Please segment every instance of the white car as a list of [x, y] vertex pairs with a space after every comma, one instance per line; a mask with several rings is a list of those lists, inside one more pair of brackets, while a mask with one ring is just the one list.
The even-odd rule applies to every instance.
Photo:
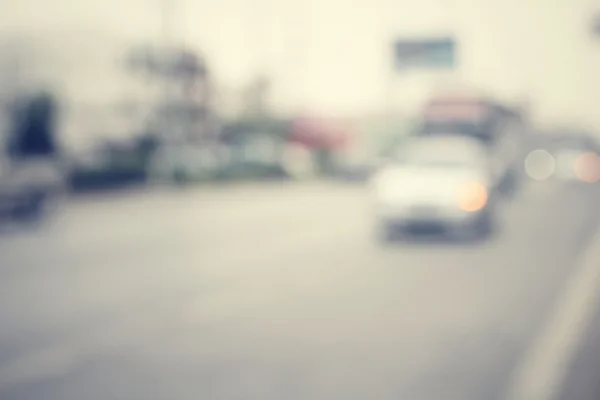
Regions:
[[384, 163], [374, 175], [370, 183], [374, 209], [377, 220], [379, 233], [387, 240], [400, 230], [408, 230], [412, 228], [437, 228], [443, 232], [475, 239], [485, 238], [493, 232], [495, 221], [497, 191], [494, 177], [489, 165], [487, 152], [477, 140], [450, 135], [436, 135], [413, 139], [394, 152], [394, 156]]

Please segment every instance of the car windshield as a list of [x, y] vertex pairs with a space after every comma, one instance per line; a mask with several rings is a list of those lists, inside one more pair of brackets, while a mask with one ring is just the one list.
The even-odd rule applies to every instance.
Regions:
[[454, 134], [467, 135], [467, 136], [476, 137], [482, 141], [487, 142], [490, 136], [481, 125], [475, 122], [465, 121], [426, 121], [422, 126], [420, 132], [423, 135]]
[[441, 143], [413, 143], [413, 144], [399, 148], [395, 151], [394, 158], [395, 162], [410, 166], [426, 168], [480, 168], [482, 165], [483, 155], [479, 155], [477, 151], [469, 146], [463, 146], [455, 143], [444, 145]]

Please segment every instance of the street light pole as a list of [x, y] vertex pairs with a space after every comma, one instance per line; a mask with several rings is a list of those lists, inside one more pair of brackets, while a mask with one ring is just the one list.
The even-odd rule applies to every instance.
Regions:
[[161, 13], [162, 33], [162, 37], [163, 45], [167, 48], [172, 45], [174, 33], [174, 22], [175, 0], [161, 0]]
[[161, 36], [160, 40], [161, 44], [158, 50], [158, 54], [159, 76], [162, 81], [160, 101], [161, 117], [161, 129], [163, 140], [167, 141], [167, 137], [172, 136], [171, 130], [173, 123], [171, 116], [170, 108], [172, 88], [172, 78], [169, 72], [170, 53], [174, 44], [174, 22], [175, 0], [160, 0], [160, 8]]

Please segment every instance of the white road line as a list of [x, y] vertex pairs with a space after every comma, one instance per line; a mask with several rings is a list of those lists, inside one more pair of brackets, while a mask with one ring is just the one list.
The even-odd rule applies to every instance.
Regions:
[[578, 344], [582, 337], [593, 316], [594, 308], [600, 296], [600, 230], [594, 237], [583, 256], [582, 261], [571, 281], [567, 284], [565, 292], [558, 302], [555, 310], [550, 316], [540, 335], [530, 348], [517, 369], [515, 369], [506, 399], [511, 400], [555, 400], [560, 393], [567, 371], [576, 353]]

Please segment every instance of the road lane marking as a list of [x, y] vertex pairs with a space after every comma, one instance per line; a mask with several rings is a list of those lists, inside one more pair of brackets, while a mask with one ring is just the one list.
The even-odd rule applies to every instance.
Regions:
[[567, 286], [554, 311], [549, 317], [540, 334], [513, 373], [506, 399], [511, 400], [555, 400], [560, 392], [568, 369], [578, 349], [578, 345], [593, 315], [594, 308], [600, 298], [600, 231], [598, 231], [585, 252], [575, 274]]

